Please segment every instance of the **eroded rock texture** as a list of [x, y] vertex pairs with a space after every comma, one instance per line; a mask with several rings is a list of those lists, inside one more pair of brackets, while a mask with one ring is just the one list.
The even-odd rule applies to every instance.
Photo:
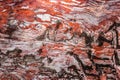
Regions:
[[120, 80], [120, 37], [119, 39], [120, 31], [120, 0], [0, 0], [0, 80]]

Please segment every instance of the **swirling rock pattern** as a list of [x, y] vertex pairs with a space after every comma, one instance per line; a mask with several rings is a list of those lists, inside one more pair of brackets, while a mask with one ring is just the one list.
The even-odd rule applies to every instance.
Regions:
[[120, 31], [120, 0], [0, 0], [0, 80], [120, 80], [120, 37], [119, 39]]

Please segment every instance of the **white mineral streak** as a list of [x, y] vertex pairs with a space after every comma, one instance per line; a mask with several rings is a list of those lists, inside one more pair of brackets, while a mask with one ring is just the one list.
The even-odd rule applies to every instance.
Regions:
[[4, 10], [1, 11], [4, 12], [8, 9], [4, 9]]
[[57, 2], [57, 0], [50, 0], [50, 2], [58, 3]]
[[85, 10], [85, 8], [81, 7], [73, 7], [72, 10], [75, 11], [80, 11], [80, 12]]
[[22, 6], [21, 9], [29, 9], [29, 6]]
[[61, 4], [69, 5], [73, 5], [71, 6], [76, 5], [78, 4], [72, 2], [70, 3], [66, 3], [68, 2], [61, 1]]
[[37, 9], [33, 12], [37, 13], [40, 12], [46, 12], [48, 10], [42, 9]]
[[23, 40], [29, 41], [36, 38], [38, 35], [39, 37], [39, 33], [35, 31], [30, 30], [32, 29], [26, 29], [28, 30], [19, 31], [15, 33], [17, 37], [18, 35], [19, 37], [19, 39], [25, 41]]
[[48, 14], [37, 14], [37, 17], [44, 21], [50, 21], [50, 15]]

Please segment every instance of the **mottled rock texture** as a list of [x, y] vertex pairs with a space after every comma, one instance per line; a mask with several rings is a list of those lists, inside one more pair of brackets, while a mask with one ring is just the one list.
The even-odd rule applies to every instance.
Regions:
[[0, 80], [120, 80], [120, 0], [0, 0]]

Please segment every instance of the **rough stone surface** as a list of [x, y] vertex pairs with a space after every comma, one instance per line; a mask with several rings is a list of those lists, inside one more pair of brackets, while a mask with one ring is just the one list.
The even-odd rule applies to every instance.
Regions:
[[120, 80], [120, 37], [119, 39], [120, 33], [120, 0], [0, 0], [0, 80]]

